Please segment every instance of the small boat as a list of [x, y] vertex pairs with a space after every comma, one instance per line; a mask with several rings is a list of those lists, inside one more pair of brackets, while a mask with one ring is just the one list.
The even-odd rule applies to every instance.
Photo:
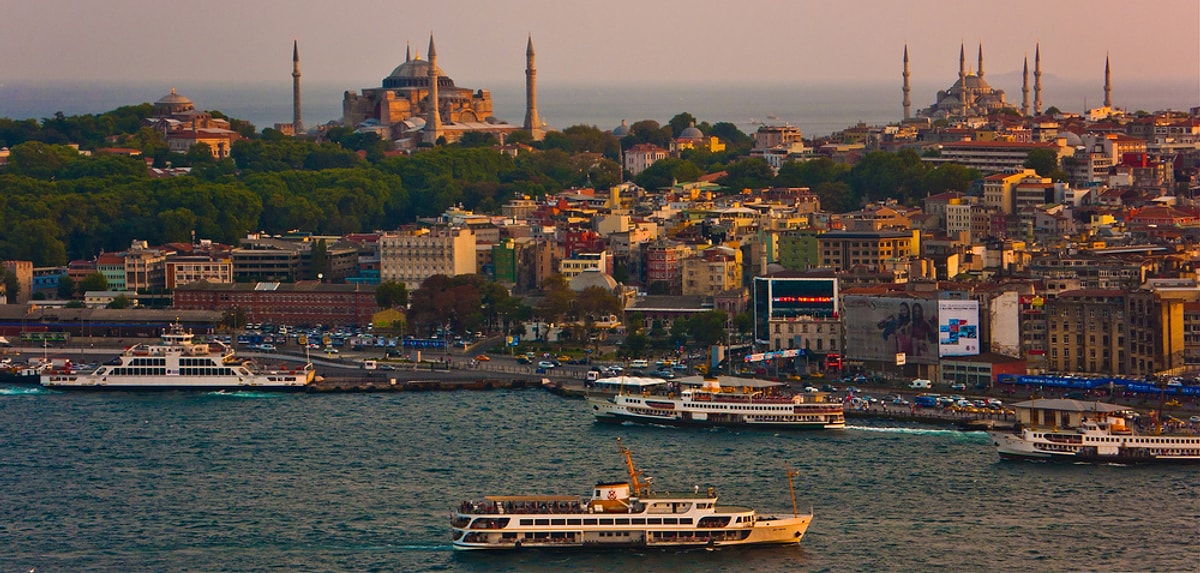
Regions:
[[631, 452], [618, 441], [618, 447], [627, 467], [628, 481], [598, 482], [589, 498], [561, 495], [490, 495], [479, 501], [464, 501], [451, 513], [452, 547], [461, 550], [508, 550], [526, 548], [714, 547], [761, 544], [799, 544], [812, 519], [812, 512], [801, 513], [797, 510], [792, 479], [795, 474], [788, 468], [788, 480], [792, 495], [792, 516], [760, 516], [753, 508], [720, 504], [714, 488], [701, 491], [697, 485], [692, 492], [676, 493], [652, 491], [649, 478], [644, 478], [634, 464]]

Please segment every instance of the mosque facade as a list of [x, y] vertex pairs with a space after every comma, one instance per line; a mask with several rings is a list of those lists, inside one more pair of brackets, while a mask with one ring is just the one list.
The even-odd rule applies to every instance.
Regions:
[[[502, 140], [508, 134], [521, 129], [531, 131], [537, 140], [542, 134], [542, 125], [524, 126], [507, 123], [494, 117], [492, 96], [489, 90], [460, 87], [437, 65], [436, 47], [431, 36], [426, 60], [408, 48], [404, 61], [384, 78], [380, 87], [344, 92], [342, 125], [362, 131], [374, 131], [386, 139], [414, 146], [418, 143], [456, 142], [470, 132], [490, 133]], [[527, 121], [541, 122], [537, 113], [533, 46], [531, 38], [527, 48]]]
[[[1004, 110], [1020, 111], [1015, 106], [1007, 102], [1004, 90], [992, 87], [984, 78], [984, 62], [982, 46], [979, 47], [977, 69], [972, 71], [966, 66], [965, 47], [960, 46], [960, 67], [958, 80], [948, 88], [937, 92], [935, 103], [928, 108], [918, 111], [919, 116], [940, 119], [944, 118], [951, 119], [986, 116]], [[909, 105], [908, 96], [908, 60], [906, 47], [905, 54], [904, 88], [906, 117]]]

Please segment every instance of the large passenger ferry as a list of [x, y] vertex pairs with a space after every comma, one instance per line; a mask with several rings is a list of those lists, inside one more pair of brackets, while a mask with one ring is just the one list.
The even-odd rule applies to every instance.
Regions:
[[[813, 513], [799, 513], [792, 490], [793, 515], [782, 517], [764, 517], [747, 507], [719, 504], [714, 488], [701, 492], [698, 486], [690, 493], [652, 492], [649, 482], [634, 465], [631, 452], [618, 442], [628, 472], [628, 482], [601, 482], [594, 487], [590, 498], [558, 495], [515, 495], [489, 496], [480, 501], [464, 501], [452, 514], [452, 543], [455, 549], [472, 550], [490, 549], [608, 547], [694, 547], [760, 544], [799, 544], [811, 521]], [[790, 487], [793, 473], [789, 470], [788, 478]]]
[[1137, 432], [1127, 418], [1128, 407], [1110, 404], [1062, 399], [1042, 399], [1015, 404], [1019, 426], [1012, 432], [990, 432], [1001, 459], [1014, 460], [1057, 461], [1130, 464], [1159, 463], [1200, 463], [1200, 434], [1185, 431], [1163, 432], [1159, 423], [1154, 432]]
[[845, 427], [844, 408], [840, 401], [827, 401], [824, 393], [790, 394], [784, 391], [785, 383], [733, 377], [704, 378], [698, 376], [669, 381], [655, 378], [621, 377], [601, 379], [592, 384], [587, 398], [597, 422], [630, 422], [684, 426], [743, 426], [788, 429], [841, 429]]
[[69, 363], [42, 373], [40, 381], [44, 387], [67, 389], [199, 389], [222, 390], [252, 389], [271, 390], [302, 390], [315, 379], [315, 372], [310, 362], [294, 368], [281, 367], [275, 370], [261, 370], [237, 359], [232, 348], [220, 342], [196, 342], [192, 333], [184, 330], [181, 325], [173, 324], [162, 333], [159, 342], [133, 345], [111, 362], [100, 366], [91, 371], [75, 371]]

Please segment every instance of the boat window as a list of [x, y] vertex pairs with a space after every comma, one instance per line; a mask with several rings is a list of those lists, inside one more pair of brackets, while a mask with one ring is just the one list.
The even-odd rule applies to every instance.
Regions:
[[647, 524], [652, 525], [660, 525], [664, 522], [662, 518], [650, 518], [646, 520]]
[[663, 518], [662, 522], [663, 522], [664, 525], [676, 525], [679, 521], [675, 518]]
[[613, 519], [610, 518], [600, 519], [600, 525], [613, 525]]
[[631, 522], [634, 525], [645, 525], [646, 523], [646, 519], [644, 518], [633, 518]]
[[692, 518], [680, 518], [679, 520], [679, 524], [682, 525], [690, 525], [694, 522]]
[[567, 524], [569, 525], [573, 525], [577, 526], [582, 524], [582, 520], [577, 518], [575, 519], [571, 519], [567, 520]]
[[629, 525], [630, 523], [630, 519], [628, 518], [616, 518], [614, 524], [617, 525]]
[[594, 518], [588, 518], [583, 520], [583, 525], [598, 525], [598, 520]]
[[566, 525], [566, 520], [564, 519], [552, 519], [551, 521], [551, 525], [559, 526]]
[[533, 525], [533, 520], [531, 519], [521, 519], [520, 521], [520, 525], [523, 526], [529, 526]]
[[535, 522], [536, 525], [543, 526], [548, 525], [550, 524], [548, 519], [537, 519]]

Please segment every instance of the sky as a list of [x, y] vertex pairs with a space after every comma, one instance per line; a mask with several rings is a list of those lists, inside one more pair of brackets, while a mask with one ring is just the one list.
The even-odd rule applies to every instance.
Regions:
[[0, 0], [0, 86], [5, 82], [87, 81], [186, 83], [200, 81], [251, 81], [290, 76], [292, 39], [299, 40], [304, 80], [345, 83], [348, 90], [374, 86], [403, 60], [407, 41], [424, 57], [430, 32], [435, 35], [440, 67], [460, 85], [475, 87], [523, 82], [525, 41], [531, 33], [536, 47], [538, 83], [798, 83], [899, 82], [902, 49], [908, 44], [914, 83], [951, 83], [957, 75], [959, 43], [966, 43], [968, 63], [974, 69], [977, 45], [983, 44], [986, 74], [1014, 77], [1040, 41], [1044, 73], [1066, 80], [1102, 82], [1106, 53], [1111, 59], [1114, 82], [1169, 81], [1193, 92], [1183, 97], [1200, 101], [1200, 3], [1196, 0], [1052, 0], [1009, 0], [1004, 2], [963, 0], [714, 1], [614, 0], [583, 2], [560, 0], [424, 0], [211, 0], [192, 4], [163, 0]]

